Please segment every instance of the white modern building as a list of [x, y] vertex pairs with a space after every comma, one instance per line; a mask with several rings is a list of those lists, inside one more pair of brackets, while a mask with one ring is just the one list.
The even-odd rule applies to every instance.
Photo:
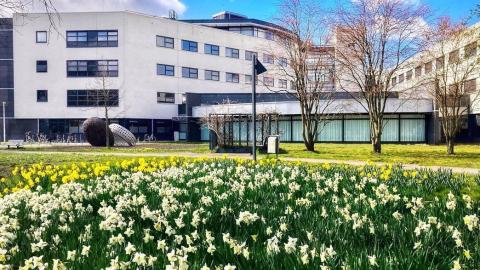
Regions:
[[[208, 140], [208, 131], [200, 126], [198, 119], [211, 113], [225, 113], [223, 102], [229, 100], [228, 112], [235, 114], [251, 113], [251, 59], [254, 52], [269, 70], [274, 70], [276, 65], [286, 64], [269, 54], [276, 49], [274, 31], [284, 31], [276, 25], [229, 12], [215, 14], [212, 19], [190, 20], [177, 20], [125, 11], [121, 12], [94, 12], [60, 13], [60, 23], [53, 30], [46, 14], [15, 14], [11, 19], [0, 19], [0, 103], [6, 101], [7, 138], [24, 138], [26, 132], [46, 134], [51, 140], [69, 133], [81, 137], [81, 124], [88, 116], [104, 117], [103, 88], [109, 89], [110, 118], [128, 129], [141, 139], [152, 134], [159, 140], [174, 140], [174, 134], [178, 134], [178, 139], [192, 141]], [[404, 100], [398, 97], [390, 100], [386, 110], [388, 114], [383, 138], [385, 142], [400, 143], [430, 142], [432, 102], [426, 99]], [[275, 130], [283, 141], [302, 141], [298, 103], [291, 96], [277, 92], [290, 87], [290, 82], [273, 72], [268, 72], [259, 76], [258, 91], [259, 112], [273, 110], [281, 115]], [[334, 116], [318, 137], [321, 142], [369, 142], [368, 114], [344, 93], [338, 93], [337, 105], [332, 107]]]

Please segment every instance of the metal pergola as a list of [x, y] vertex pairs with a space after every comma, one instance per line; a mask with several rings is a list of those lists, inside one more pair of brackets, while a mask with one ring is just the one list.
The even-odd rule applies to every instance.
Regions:
[[[252, 145], [250, 138], [252, 126], [252, 114], [215, 114], [209, 114], [209, 123], [215, 123], [215, 125], [223, 135], [221, 139], [224, 146], [229, 147], [247, 147]], [[279, 115], [274, 113], [257, 114], [257, 135], [255, 139], [256, 145], [260, 146], [264, 146], [265, 139], [269, 135], [274, 135], [273, 132], [277, 133], [279, 129]], [[215, 133], [215, 130], [210, 130], [210, 140], [212, 140], [212, 132]]]

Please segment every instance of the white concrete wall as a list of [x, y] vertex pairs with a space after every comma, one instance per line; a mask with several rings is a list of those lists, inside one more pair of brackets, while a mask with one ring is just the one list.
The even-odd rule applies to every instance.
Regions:
[[[431, 112], [433, 106], [431, 100], [425, 99], [388, 99], [386, 105], [385, 113], [418, 113], [422, 114]], [[243, 103], [239, 103], [235, 104], [229, 104], [202, 106], [193, 107], [193, 117], [205, 117], [211, 114], [217, 113], [222, 114], [248, 114], [252, 112], [252, 108], [251, 104]], [[367, 112], [361, 104], [352, 99], [338, 99], [328, 104], [324, 103], [320, 105], [322, 111], [328, 114], [366, 114]], [[288, 101], [284, 102], [266, 102], [257, 104], [257, 113], [277, 113], [283, 115], [300, 115], [301, 113], [298, 101]]]
[[[245, 50], [258, 51], [270, 51], [273, 45], [271, 41], [198, 25], [129, 12], [90, 12], [86, 13], [61, 13], [57, 32], [50, 28], [47, 16], [43, 14], [14, 15], [15, 118], [83, 118], [103, 115], [102, 108], [89, 108], [67, 107], [67, 89], [94, 89], [96, 78], [67, 78], [66, 73], [66, 60], [88, 60], [119, 59], [119, 77], [109, 79], [112, 88], [120, 90], [120, 106], [111, 110], [111, 118], [144, 118], [169, 119], [177, 115], [177, 106], [173, 104], [158, 104], [156, 100], [156, 92], [184, 93], [188, 92], [205, 93], [248, 93], [252, 86], [245, 83], [244, 75], [251, 72], [250, 62], [245, 60]], [[67, 48], [65, 37], [67, 30], [118, 30], [118, 48]], [[175, 37], [175, 49], [171, 49], [156, 47], [156, 35]], [[175, 66], [175, 77], [156, 76], [156, 64], [167, 64]], [[181, 66], [199, 68], [199, 79], [186, 79], [181, 77]], [[181, 39], [191, 40], [198, 42], [198, 53], [181, 51]], [[220, 45], [220, 56], [204, 55], [204, 43]], [[204, 69], [220, 70], [220, 82], [204, 80]], [[49, 43], [39, 44], [35, 42], [36, 32], [49, 30]], [[48, 102], [39, 104], [36, 100], [36, 90], [48, 89]], [[240, 49], [240, 59], [233, 59], [225, 57], [225, 47]], [[48, 60], [48, 73], [36, 73], [36, 60]], [[240, 83], [227, 83], [225, 72], [240, 73]], [[259, 85], [258, 93], [271, 91]], [[279, 78], [275, 77], [276, 85]]]

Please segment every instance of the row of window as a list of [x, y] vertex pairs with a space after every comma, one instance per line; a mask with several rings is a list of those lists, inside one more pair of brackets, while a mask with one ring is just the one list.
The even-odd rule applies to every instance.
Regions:
[[[105, 106], [106, 103], [108, 107], [109, 106], [118, 106], [119, 102], [119, 93], [118, 89], [107, 89], [103, 90], [67, 90], [67, 107], [94, 107]], [[37, 90], [37, 102], [48, 102], [48, 90]]]
[[[118, 60], [67, 60], [67, 77], [118, 77]], [[157, 64], [157, 75], [170, 76], [175, 76], [175, 65]], [[186, 67], [182, 67], [182, 78], [199, 79], [199, 70], [196, 68]], [[205, 80], [220, 81], [220, 72], [213, 70], [205, 70], [204, 76]], [[239, 83], [240, 81], [240, 74], [236, 73], [226, 72], [226, 82]], [[36, 70], [38, 72], [43, 73], [48, 71], [48, 62], [44, 60], [37, 61]], [[263, 84], [267, 86], [275, 87], [274, 78], [265, 76], [263, 79]], [[278, 88], [287, 88], [287, 80], [278, 79]], [[245, 84], [251, 84], [252, 80], [252, 75], [245, 75]]]
[[[157, 36], [156, 41], [157, 47], [161, 47], [173, 49], [175, 48], [175, 39], [171, 37], [161, 36]], [[199, 52], [199, 46], [198, 42], [187, 40], [181, 40], [181, 49], [185, 51], [195, 52]], [[206, 43], [204, 46], [204, 53], [211, 55], [220, 56], [220, 46]], [[225, 57], [240, 59], [240, 50], [235, 48], [225, 47]], [[275, 64], [274, 55], [263, 53], [263, 62], [269, 64]], [[245, 60], [252, 61], [253, 55], [257, 55], [257, 53], [249, 50], [245, 50]], [[277, 60], [278, 64], [285, 67], [288, 65], [287, 59], [282, 57]]]
[[[67, 60], [67, 77], [118, 77], [118, 60]], [[175, 76], [175, 65], [157, 64], [157, 75], [170, 76]], [[199, 70], [196, 68], [186, 67], [182, 67], [182, 78], [199, 79]], [[205, 70], [205, 80], [220, 81], [220, 72], [213, 70]], [[44, 60], [38, 60], [36, 66], [36, 71], [40, 73], [48, 72], [48, 62]], [[240, 81], [240, 75], [237, 73], [226, 72], [226, 82], [239, 83]], [[263, 81], [264, 85], [274, 87], [274, 79], [270, 77], [263, 77]], [[287, 81], [285, 80], [279, 79], [278, 87], [283, 88], [287, 88]], [[250, 84], [252, 81], [252, 75], [245, 75], [245, 83]]]
[[[105, 102], [109, 106], [115, 107], [119, 105], [119, 89], [110, 89], [106, 90], [67, 90], [67, 107], [100, 107], [105, 106]], [[157, 103], [175, 103], [175, 93], [157, 92]], [[48, 90], [37, 90], [37, 102], [48, 102]]]
[[255, 27], [245, 26], [241, 26], [243, 27], [229, 27], [224, 30], [226, 30], [237, 33], [245, 35], [259, 37], [264, 38], [268, 40], [274, 40], [275, 36], [273, 32]]
[[116, 89], [109, 89], [107, 90], [67, 90], [67, 107], [99, 107], [107, 105], [108, 106], [119, 106], [119, 91]]
[[[171, 65], [161, 64], [157, 64], [157, 75], [168, 76], [175, 76], [175, 66]], [[199, 70], [196, 68], [186, 67], [182, 67], [182, 78], [199, 79]], [[214, 81], [220, 81], [220, 71], [210, 70], [204, 70], [204, 79]], [[236, 73], [226, 72], [225, 75], [225, 82], [240, 83], [240, 74]], [[265, 76], [263, 79], [263, 84], [267, 86], [273, 87], [275, 86], [275, 82], [274, 78]], [[288, 85], [288, 81], [283, 79], [278, 79], [278, 87], [287, 89]], [[245, 75], [245, 84], [252, 84], [252, 75]]]
[[[82, 31], [66, 31], [66, 48], [77, 48], [100, 47], [118, 47], [118, 30], [86, 30]], [[36, 31], [36, 43], [48, 43], [48, 31]]]
[[118, 77], [118, 60], [67, 60], [67, 77]]
[[[67, 76], [70, 77], [118, 77], [118, 60], [67, 60]], [[45, 60], [37, 60], [36, 63], [36, 72], [40, 73], [44, 73], [48, 72], [48, 62]]]
[[100, 31], [67, 31], [67, 48], [74, 48], [97, 47], [118, 47], [118, 30], [102, 30]]
[[[391, 79], [391, 84], [394, 86], [403, 82], [408, 81], [414, 78], [418, 78], [423, 75], [429, 74], [433, 69], [433, 64], [435, 61], [435, 69], [442, 69], [445, 65], [446, 60], [445, 56], [441, 56], [432, 61], [430, 61], [424, 64], [422, 64], [413, 69], [401, 74], [396, 76]], [[478, 45], [476, 41], [472, 43], [467, 45], [463, 49], [464, 53], [463, 58], [467, 59], [477, 55], [477, 49]], [[460, 49], [456, 49], [448, 54], [448, 63], [457, 63], [460, 59]]]

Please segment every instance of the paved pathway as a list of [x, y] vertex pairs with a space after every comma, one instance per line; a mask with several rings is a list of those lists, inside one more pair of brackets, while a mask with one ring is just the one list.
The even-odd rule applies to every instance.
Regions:
[[[71, 152], [27, 151], [8, 150], [10, 151], [0, 151], [0, 153], [31, 154], [45, 154], [49, 155], [60, 154], [93, 155], [100, 156], [114, 156], [137, 157], [165, 157], [169, 156], [186, 157], [206, 157], [219, 158], [224, 156], [231, 157], [249, 159], [252, 157], [248, 154], [225, 154], [211, 153], [203, 154], [187, 152], [142, 153], [128, 152], [85, 152]], [[423, 166], [412, 164], [401, 164], [404, 168], [413, 170], [417, 169], [444, 170], [450, 170], [454, 173], [465, 174], [480, 174], [480, 169], [470, 168], [453, 167], [431, 166]], [[344, 164], [356, 166], [362, 166], [368, 163], [366, 161], [344, 160], [319, 159], [307, 158], [297, 158], [281, 157], [280, 160], [291, 161], [296, 161], [312, 163], [327, 163]], [[373, 163], [377, 165], [384, 165], [387, 163], [377, 162]]]

